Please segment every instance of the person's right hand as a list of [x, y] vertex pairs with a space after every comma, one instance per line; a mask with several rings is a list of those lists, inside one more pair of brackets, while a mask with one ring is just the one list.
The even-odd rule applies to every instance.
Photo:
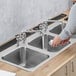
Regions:
[[57, 34], [54, 38], [51, 46], [54, 47], [55, 47], [59, 46], [62, 40], [61, 39]]
[[60, 45], [64, 45], [69, 42], [69, 39], [71, 38], [64, 39], [66, 40], [61, 40], [61, 39], [58, 34], [57, 36], [54, 37], [56, 38], [54, 38], [51, 46], [54, 47], [56, 47]]

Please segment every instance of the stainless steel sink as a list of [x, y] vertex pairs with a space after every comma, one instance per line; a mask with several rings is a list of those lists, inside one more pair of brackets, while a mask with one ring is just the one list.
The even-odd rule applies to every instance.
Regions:
[[[1, 53], [0, 59], [3, 61], [18, 67], [28, 71], [33, 71], [37, 69], [40, 65], [52, 58], [57, 55], [61, 52], [63, 51], [61, 50], [70, 44], [70, 43], [65, 44], [67, 45], [55, 47], [54, 48], [49, 45], [49, 41], [53, 39], [54, 37], [55, 36], [51, 34], [54, 33], [57, 34], [58, 34], [62, 31], [62, 27], [63, 26], [59, 25], [55, 27], [46, 33], [45, 32], [45, 36], [44, 34], [40, 34], [40, 32], [36, 33], [35, 33], [27, 38], [27, 43], [28, 41], [27, 45], [27, 49], [26, 46], [22, 44], [22, 41], [21, 43], [22, 45], [18, 47], [15, 46], [17, 45], [12, 46], [9, 48], [5, 50]], [[51, 33], [49, 32], [51, 32], [53, 32]], [[45, 51], [46, 50], [48, 51]]]
[[[47, 51], [49, 51], [49, 52], [57, 52], [64, 48], [64, 47], [71, 43], [68, 43], [69, 44], [63, 45], [63, 46], [54, 47], [54, 48], [49, 45], [49, 42], [51, 39], [53, 39], [53, 36], [50, 36], [50, 35], [45, 35], [44, 37], [45, 37], [45, 42], [44, 43], [46, 45], [47, 48]], [[29, 45], [33, 46], [38, 48], [43, 49], [42, 37], [41, 36], [38, 37], [29, 43]], [[47, 37], [46, 37], [47, 36]], [[48, 38], [48, 39], [47, 38]], [[47, 39], [47, 40], [46, 40]]]
[[[3, 60], [7, 61], [20, 66], [24, 68], [31, 69], [29, 68], [33, 68], [37, 66], [44, 61], [49, 58], [49, 55], [46, 55], [42, 53], [38, 52], [28, 48], [25, 49], [25, 47], [20, 47], [22, 48], [19, 48], [8, 54], [2, 57]], [[26, 58], [25, 63], [25, 65], [20, 65], [23, 63], [22, 60], [21, 60], [23, 55], [20, 53], [24, 53], [25, 55], [25, 60]], [[21, 55], [22, 55], [22, 56], [21, 57]]]

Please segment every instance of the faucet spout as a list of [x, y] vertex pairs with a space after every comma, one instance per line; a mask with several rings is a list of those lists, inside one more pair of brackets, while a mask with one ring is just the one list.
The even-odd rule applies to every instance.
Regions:
[[42, 35], [42, 47], [44, 50], [48, 50], [48, 37], [46, 33], [43, 37]]
[[63, 30], [66, 24], [62, 21], [56, 20], [50, 20], [50, 19], [47, 21], [44, 22], [55, 22], [60, 24], [62, 29]]

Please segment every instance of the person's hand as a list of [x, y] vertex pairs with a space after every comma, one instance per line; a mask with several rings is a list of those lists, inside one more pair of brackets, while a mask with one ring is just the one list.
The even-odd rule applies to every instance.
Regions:
[[69, 41], [70, 37], [64, 40], [62, 40], [60, 44], [63, 45], [67, 44]]
[[54, 38], [51, 46], [54, 47], [56, 47], [60, 45], [64, 45], [69, 42], [69, 39], [71, 38], [64, 39], [66, 40], [61, 40], [61, 38], [57, 35], [58, 36], [54, 36], [56, 37]]
[[61, 41], [62, 41], [60, 37], [57, 35], [58, 36], [54, 36], [56, 37], [54, 38], [51, 46], [54, 47], [58, 47], [56, 46], [60, 45]]

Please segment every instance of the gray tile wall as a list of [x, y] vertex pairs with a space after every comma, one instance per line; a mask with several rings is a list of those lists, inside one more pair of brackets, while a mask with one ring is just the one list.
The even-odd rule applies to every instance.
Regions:
[[33, 26], [35, 26], [39, 23], [43, 21], [49, 19], [47, 18], [52, 18], [52, 17], [57, 15], [59, 14], [68, 8], [68, 1], [70, 0], [0, 0], [0, 45], [8, 41], [9, 40], [14, 37], [14, 35], [20, 32], [22, 31], [20, 30], [26, 30], [24, 29], [31, 28]]

